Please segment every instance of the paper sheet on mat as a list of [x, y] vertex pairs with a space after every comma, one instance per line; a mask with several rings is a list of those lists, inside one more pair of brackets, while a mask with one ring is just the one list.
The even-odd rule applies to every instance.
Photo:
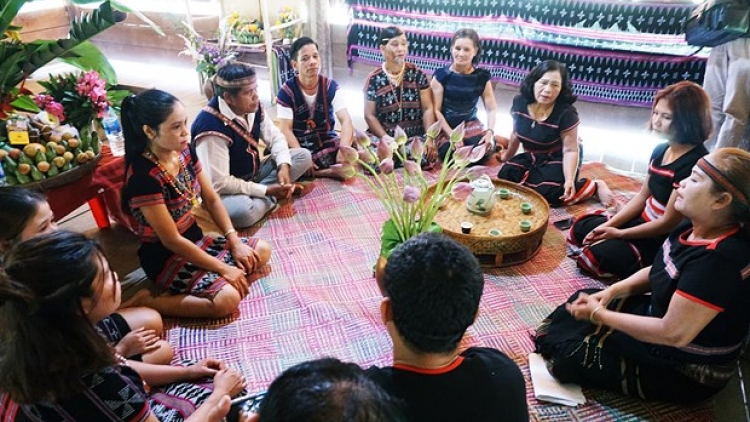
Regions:
[[535, 397], [539, 400], [569, 406], [576, 406], [587, 402], [580, 386], [575, 384], [562, 384], [549, 373], [544, 360], [541, 355], [532, 352], [529, 356], [529, 365], [531, 378]]

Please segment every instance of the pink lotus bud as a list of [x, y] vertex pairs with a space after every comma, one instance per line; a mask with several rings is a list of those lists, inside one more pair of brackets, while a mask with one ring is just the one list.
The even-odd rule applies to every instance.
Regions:
[[456, 126], [452, 131], [450, 136], [450, 140], [451, 144], [454, 144], [463, 140], [464, 139], [465, 127], [465, 123], [463, 122]]
[[330, 169], [333, 169], [337, 175], [343, 179], [349, 179], [355, 176], [357, 171], [353, 165], [347, 164], [335, 164], [330, 166]]
[[421, 191], [417, 187], [409, 186], [405, 186], [403, 194], [403, 200], [407, 203], [411, 204], [417, 202], [421, 196]]
[[386, 175], [392, 173], [394, 169], [394, 162], [392, 158], [386, 158], [380, 162], [379, 167], [381, 172]]
[[375, 157], [373, 151], [372, 153], [369, 149], [367, 150], [363, 150], [358, 152], [358, 154], [359, 160], [363, 162], [368, 164], [372, 164], [377, 163], [377, 158]]
[[462, 201], [466, 200], [473, 190], [472, 184], [465, 182], [458, 182], [453, 186], [451, 190], [451, 194], [454, 199], [458, 201]]
[[456, 165], [461, 166], [465, 166], [470, 162], [469, 160], [472, 150], [472, 146], [465, 146], [457, 149], [454, 153], [454, 158]]
[[408, 139], [407, 135], [404, 131], [400, 126], [396, 126], [395, 130], [394, 131], [394, 139], [397, 145], [401, 146], [405, 145]]
[[344, 163], [352, 164], [356, 163], [359, 156], [357, 150], [349, 146], [340, 146], [338, 151]]
[[424, 150], [424, 145], [420, 137], [415, 137], [411, 145], [410, 154], [412, 159], [416, 161], [421, 161]]
[[482, 145], [475, 146], [472, 150], [470, 155], [469, 158], [469, 162], [471, 163], [475, 163], [479, 161], [483, 158], [484, 158], [486, 151], [486, 145], [482, 144]]
[[369, 148], [369, 147], [371, 143], [370, 137], [365, 133], [357, 129], [356, 131], [355, 129], [355, 141], [359, 147], [364, 148]]
[[379, 142], [377, 148], [377, 154], [378, 160], [382, 161], [389, 158], [392, 158], [393, 152], [392, 145], [393, 139], [387, 136], [383, 136]]
[[442, 121], [437, 121], [431, 125], [428, 129], [426, 133], [426, 136], [432, 139], [436, 139], [439, 135], [442, 129]]
[[414, 176], [418, 174], [420, 170], [420, 166], [414, 161], [410, 160], [406, 160], [405, 162], [404, 160], [404, 168], [406, 173], [411, 176]]

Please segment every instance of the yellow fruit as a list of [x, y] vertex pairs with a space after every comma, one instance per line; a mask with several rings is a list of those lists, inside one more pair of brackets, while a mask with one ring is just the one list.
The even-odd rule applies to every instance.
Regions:
[[42, 155], [46, 153], [46, 149], [44, 145], [37, 143], [29, 143], [23, 148], [23, 152], [29, 157], [35, 157], [38, 151], [41, 151]]
[[46, 143], [47, 150], [48, 149], [52, 149], [56, 150], [56, 147], [59, 145], [55, 142], [50, 141]]
[[69, 147], [72, 149], [78, 148], [80, 145], [80, 141], [76, 138], [71, 138], [67, 139]]
[[88, 161], [92, 160], [95, 158], [96, 154], [91, 150], [87, 150], [85, 153], [87, 157]]
[[74, 134], [71, 132], [66, 132], [61, 135], [62, 140], [68, 140], [74, 137]]
[[0, 147], [0, 161], [4, 160], [8, 153], [5, 149], [1, 149]]
[[19, 160], [21, 152], [21, 150], [16, 148], [11, 148], [8, 152], [8, 154], [11, 158], [15, 160]]
[[73, 153], [69, 151], [65, 151], [63, 155], [63, 156], [66, 161], [67, 162], [71, 162], [75, 157]]
[[76, 156], [76, 159], [79, 164], [83, 164], [85, 163], [89, 160], [87, 155], [83, 151]]
[[55, 147], [56, 155], [61, 156], [66, 152], [66, 148], [62, 145], [58, 144]]
[[62, 140], [62, 138], [59, 134], [53, 133], [49, 135], [49, 141], [53, 142], [58, 143]]
[[50, 169], [50, 163], [46, 162], [47, 161], [43, 161], [37, 164], [37, 166], [38, 170], [45, 173]]
[[64, 157], [60, 156], [56, 157], [52, 160], [52, 161], [55, 166], [59, 168], [62, 168], [66, 163], [66, 161]]
[[24, 175], [28, 175], [31, 171], [31, 167], [30, 165], [26, 163], [23, 163], [18, 165], [18, 172]]

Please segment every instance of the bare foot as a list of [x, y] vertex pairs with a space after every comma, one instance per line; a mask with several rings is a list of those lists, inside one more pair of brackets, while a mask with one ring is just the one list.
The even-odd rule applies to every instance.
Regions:
[[129, 299], [126, 301], [121, 303], [119, 309], [132, 307], [143, 306], [147, 307], [153, 299], [151, 292], [147, 287], [138, 291]]
[[597, 190], [596, 194], [601, 204], [606, 208], [610, 208], [616, 205], [613, 193], [606, 183], [602, 180], [596, 180]]

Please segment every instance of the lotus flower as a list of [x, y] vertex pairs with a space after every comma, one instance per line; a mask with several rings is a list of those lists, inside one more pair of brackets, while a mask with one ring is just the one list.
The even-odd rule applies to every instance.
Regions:
[[359, 130], [355, 130], [355, 141], [358, 146], [363, 149], [366, 149], [370, 147], [371, 143], [370, 137], [365, 133]]
[[450, 135], [450, 142], [451, 144], [455, 144], [463, 141], [465, 130], [465, 125], [463, 121], [462, 123], [456, 126], [453, 130]]
[[394, 168], [394, 162], [392, 158], [387, 158], [383, 160], [382, 160], [379, 165], [380, 170], [383, 174], [387, 175], [393, 172]]
[[406, 160], [403, 164], [404, 164], [404, 168], [406, 172], [409, 176], [414, 176], [418, 175], [421, 170], [419, 165], [414, 161], [410, 160]]
[[431, 125], [428, 129], [426, 133], [426, 137], [431, 139], [435, 139], [439, 136], [441, 129], [443, 121], [442, 120], [438, 121], [437, 121]]
[[338, 151], [343, 161], [348, 164], [356, 164], [358, 157], [359, 159], [359, 154], [357, 150], [349, 146], [340, 146]]
[[465, 182], [458, 182], [453, 186], [451, 190], [451, 194], [454, 199], [458, 201], [462, 201], [466, 200], [473, 190], [472, 184]]
[[416, 202], [421, 196], [421, 192], [419, 188], [412, 186], [405, 186], [402, 199], [407, 203], [412, 204]]
[[388, 136], [383, 136], [378, 144], [376, 154], [377, 152], [377, 157], [380, 162], [388, 158], [392, 158], [393, 154], [393, 150], [392, 145], [394, 141]]
[[359, 160], [367, 164], [373, 164], [377, 163], [377, 157], [373, 155], [373, 154], [369, 149], [367, 150], [363, 150], [358, 152], [358, 154]]
[[406, 134], [403, 129], [399, 126], [395, 126], [397, 127], [394, 130], [394, 139], [396, 144], [400, 147], [406, 144], [408, 140], [408, 138]]
[[462, 166], [466, 166], [470, 161], [470, 157], [472, 153], [473, 147], [471, 146], [464, 146], [457, 149], [454, 154], [454, 159], [457, 164]]
[[421, 139], [418, 137], [414, 139], [411, 145], [410, 154], [411, 158], [416, 161], [420, 162], [422, 158], [424, 150], [424, 145]]

